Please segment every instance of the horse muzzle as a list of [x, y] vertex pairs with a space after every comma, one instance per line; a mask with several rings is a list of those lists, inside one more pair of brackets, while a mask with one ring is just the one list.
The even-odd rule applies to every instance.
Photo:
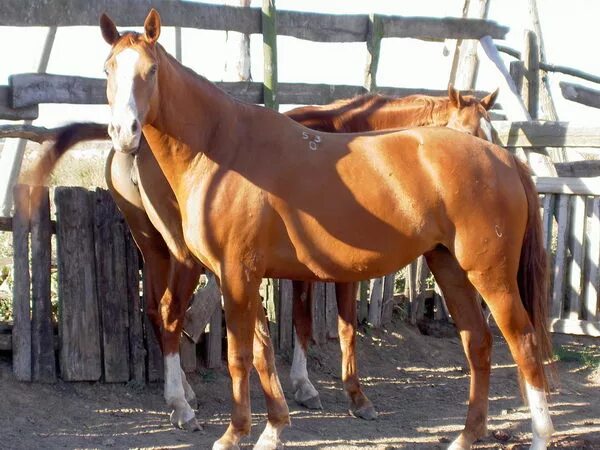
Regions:
[[117, 151], [124, 153], [130, 153], [134, 151], [138, 148], [141, 138], [141, 127], [138, 120], [134, 119], [131, 123], [126, 126], [112, 122], [108, 126], [108, 133], [112, 140], [113, 148]]

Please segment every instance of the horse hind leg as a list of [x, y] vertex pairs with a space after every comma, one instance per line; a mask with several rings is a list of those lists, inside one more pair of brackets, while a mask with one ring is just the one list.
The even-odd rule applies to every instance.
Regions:
[[340, 344], [342, 355], [342, 377], [344, 388], [350, 403], [350, 415], [367, 420], [373, 420], [377, 418], [377, 414], [372, 403], [367, 397], [362, 390], [358, 376], [355, 350], [356, 346], [356, 325], [357, 321], [356, 304], [356, 292], [358, 287], [357, 283], [336, 283], [335, 287], [338, 310], [338, 329]]
[[311, 282], [293, 281], [293, 319], [295, 334], [293, 359], [290, 371], [290, 378], [292, 382], [293, 392], [296, 403], [309, 409], [322, 409], [322, 404], [318, 392], [308, 378], [307, 363], [307, 357], [306, 355], [311, 338], [312, 319], [311, 312], [311, 307], [313, 299]]
[[449, 450], [462, 450], [469, 449], [474, 442], [487, 434], [488, 399], [491, 362], [492, 334], [482, 312], [476, 291], [452, 254], [444, 247], [439, 247], [425, 254], [428, 265], [443, 293], [449, 310], [459, 332], [465, 353], [470, 369], [470, 385], [467, 417], [463, 431], [449, 446]]
[[524, 380], [532, 419], [533, 440], [530, 450], [545, 450], [554, 431], [547, 403], [545, 390], [546, 382], [541, 354], [537, 340], [535, 330], [521, 299], [518, 286], [515, 267], [510, 270], [510, 264], [491, 264], [483, 266], [484, 270], [471, 270], [467, 272], [469, 280], [481, 294], [489, 307], [495, 321], [506, 340], [512, 355]]

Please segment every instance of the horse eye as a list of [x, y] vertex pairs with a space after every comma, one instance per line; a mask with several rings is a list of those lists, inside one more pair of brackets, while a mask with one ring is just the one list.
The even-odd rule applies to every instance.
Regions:
[[151, 76], [152, 75], [156, 74], [158, 68], [157, 65], [152, 65], [149, 70], [148, 72]]

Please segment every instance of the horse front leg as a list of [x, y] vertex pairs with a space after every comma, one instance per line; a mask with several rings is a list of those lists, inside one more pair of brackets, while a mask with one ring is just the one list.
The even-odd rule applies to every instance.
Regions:
[[312, 329], [312, 324], [311, 307], [313, 299], [312, 292], [312, 284], [308, 282], [297, 281], [293, 281], [293, 320], [295, 337], [293, 359], [290, 371], [290, 378], [292, 382], [294, 400], [300, 405], [310, 409], [322, 409], [322, 404], [318, 392], [308, 378], [307, 363], [307, 352], [311, 339]]
[[377, 414], [372, 403], [363, 392], [360, 383], [357, 372], [356, 354], [355, 350], [356, 346], [356, 325], [357, 321], [356, 302], [356, 292], [358, 287], [358, 283], [336, 283], [335, 287], [336, 291], [336, 298], [338, 309], [338, 329], [340, 344], [342, 355], [342, 377], [343, 383], [350, 405], [349, 411], [351, 415], [367, 420], [372, 420], [377, 418]]
[[238, 267], [240, 271], [231, 269], [224, 273], [219, 274], [224, 301], [228, 346], [228, 366], [232, 382], [232, 409], [231, 420], [227, 430], [219, 440], [214, 443], [213, 450], [224, 450], [239, 449], [239, 440], [250, 433], [251, 423], [251, 410], [249, 390], [249, 376], [253, 363], [256, 365], [267, 400], [269, 422], [257, 445], [262, 449], [276, 449], [279, 444], [279, 435], [284, 426], [289, 422], [289, 413], [282, 393], [274, 363], [274, 356], [263, 313], [258, 310], [262, 308], [259, 295], [260, 278]]
[[191, 405], [196, 406], [197, 400], [194, 391], [188, 383], [181, 367], [179, 348], [184, 316], [194, 290], [197, 286], [201, 270], [199, 266], [190, 261], [186, 264], [178, 262], [175, 258], [171, 258], [168, 273], [168, 283], [160, 302], [160, 316], [162, 324], [162, 333], [161, 338], [164, 362], [164, 396], [167, 404], [171, 409], [170, 420], [173, 425], [179, 428], [191, 431], [200, 429]]

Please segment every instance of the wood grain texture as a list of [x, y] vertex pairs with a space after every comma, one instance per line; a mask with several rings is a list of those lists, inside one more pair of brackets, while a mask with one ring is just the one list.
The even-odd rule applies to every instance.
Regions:
[[550, 315], [551, 319], [558, 319], [562, 318], [564, 306], [566, 277], [568, 242], [570, 223], [570, 217], [569, 213], [571, 196], [561, 195], [558, 197], [557, 210], [557, 220], [558, 224], [557, 233], [557, 247], [553, 271], [553, 281], [551, 302]]
[[60, 308], [59, 313], [60, 351], [59, 359], [62, 379], [66, 381], [98, 381], [102, 376], [100, 316], [96, 288], [96, 273], [94, 249], [93, 202], [92, 193], [83, 188], [69, 187], [60, 187], [55, 190], [55, 201], [57, 213], [57, 253]]

